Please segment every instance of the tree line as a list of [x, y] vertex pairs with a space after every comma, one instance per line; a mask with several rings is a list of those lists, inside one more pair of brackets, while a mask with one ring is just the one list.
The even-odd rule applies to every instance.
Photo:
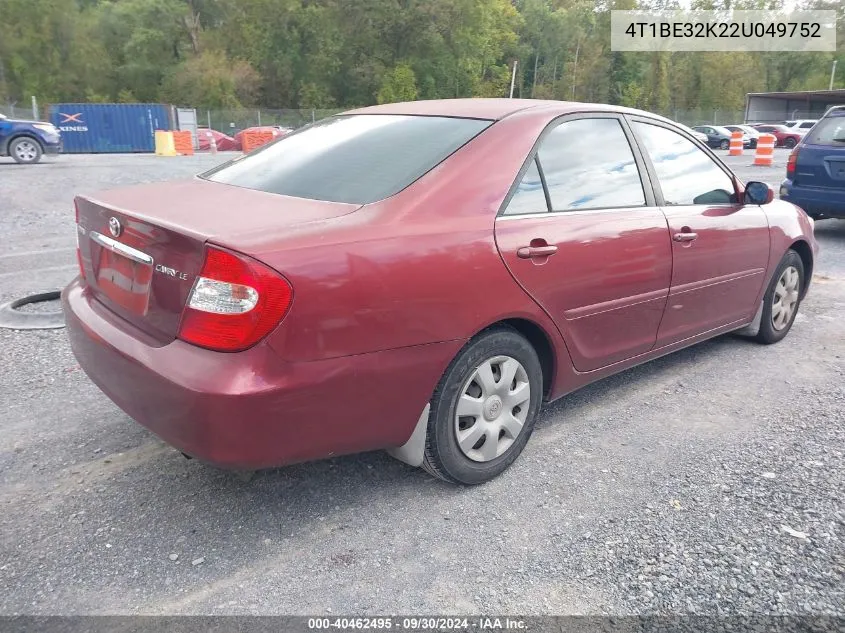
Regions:
[[[668, 113], [680, 109], [742, 109], [746, 92], [827, 89], [832, 61], [838, 58], [840, 75], [837, 86], [845, 87], [845, 4], [839, 0], [798, 0], [798, 8], [838, 10], [836, 53], [624, 53], [610, 51], [610, 10], [677, 8], [678, 0], [0, 0], [0, 103], [27, 103], [32, 94], [42, 102], [162, 102], [204, 108], [331, 108], [416, 99], [508, 95], [513, 61], [518, 60], [514, 96], [613, 103]], [[693, 0], [692, 9], [779, 9], [785, 0]]]

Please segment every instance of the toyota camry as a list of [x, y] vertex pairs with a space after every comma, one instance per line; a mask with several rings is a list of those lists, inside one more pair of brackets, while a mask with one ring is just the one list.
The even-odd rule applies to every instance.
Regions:
[[130, 416], [187, 455], [229, 468], [254, 469], [378, 449], [453, 483], [479, 484], [503, 472], [526, 447], [541, 406], [596, 380], [716, 336], [735, 331], [769, 345], [787, 336], [810, 282], [817, 248], [811, 219], [795, 205], [775, 199], [765, 182], [742, 182], [686, 128], [647, 112], [594, 104], [508, 99], [462, 99], [390, 104], [355, 110], [320, 121], [189, 180], [136, 186], [75, 198], [80, 275], [62, 292], [72, 350], [90, 379]]

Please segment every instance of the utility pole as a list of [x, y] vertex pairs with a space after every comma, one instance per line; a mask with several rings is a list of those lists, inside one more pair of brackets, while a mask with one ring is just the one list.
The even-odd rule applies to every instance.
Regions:
[[834, 81], [837, 62], [838, 61], [834, 59], [832, 63], [832, 67], [829, 85], [829, 90], [833, 90]]
[[515, 83], [515, 79], [518, 61], [519, 60], [514, 60], [513, 64], [512, 75], [510, 86], [510, 91], [509, 98], [513, 98], [514, 87]]

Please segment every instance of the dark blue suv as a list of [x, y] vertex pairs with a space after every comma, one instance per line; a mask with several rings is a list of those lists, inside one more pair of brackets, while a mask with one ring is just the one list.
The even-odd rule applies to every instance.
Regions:
[[0, 113], [0, 156], [11, 156], [17, 163], [28, 164], [37, 163], [45, 153], [50, 154], [59, 154], [63, 148], [59, 131], [52, 123], [9, 119]]
[[787, 166], [787, 177], [780, 186], [780, 197], [803, 208], [812, 218], [845, 218], [845, 106], [836, 106], [829, 109], [821, 119], [811, 128], [789, 156]]

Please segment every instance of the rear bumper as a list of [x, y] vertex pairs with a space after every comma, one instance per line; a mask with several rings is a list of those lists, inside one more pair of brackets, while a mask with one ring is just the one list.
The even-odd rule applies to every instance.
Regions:
[[408, 439], [441, 374], [461, 342], [440, 343], [312, 362], [289, 363], [282, 360], [264, 343], [240, 353], [228, 354], [205, 350], [178, 340], [158, 347], [145, 341], [141, 333], [90, 297], [78, 278], [63, 291], [62, 298], [72, 350], [84, 371], [99, 388], [127, 414], [173, 446], [191, 456], [223, 467], [256, 469], [369, 450], [399, 446]]
[[788, 179], [782, 182], [780, 188], [780, 198], [798, 206], [811, 215], [823, 216], [833, 218], [845, 218], [845, 188], [839, 189], [829, 188], [825, 189], [799, 186], [794, 184]]

